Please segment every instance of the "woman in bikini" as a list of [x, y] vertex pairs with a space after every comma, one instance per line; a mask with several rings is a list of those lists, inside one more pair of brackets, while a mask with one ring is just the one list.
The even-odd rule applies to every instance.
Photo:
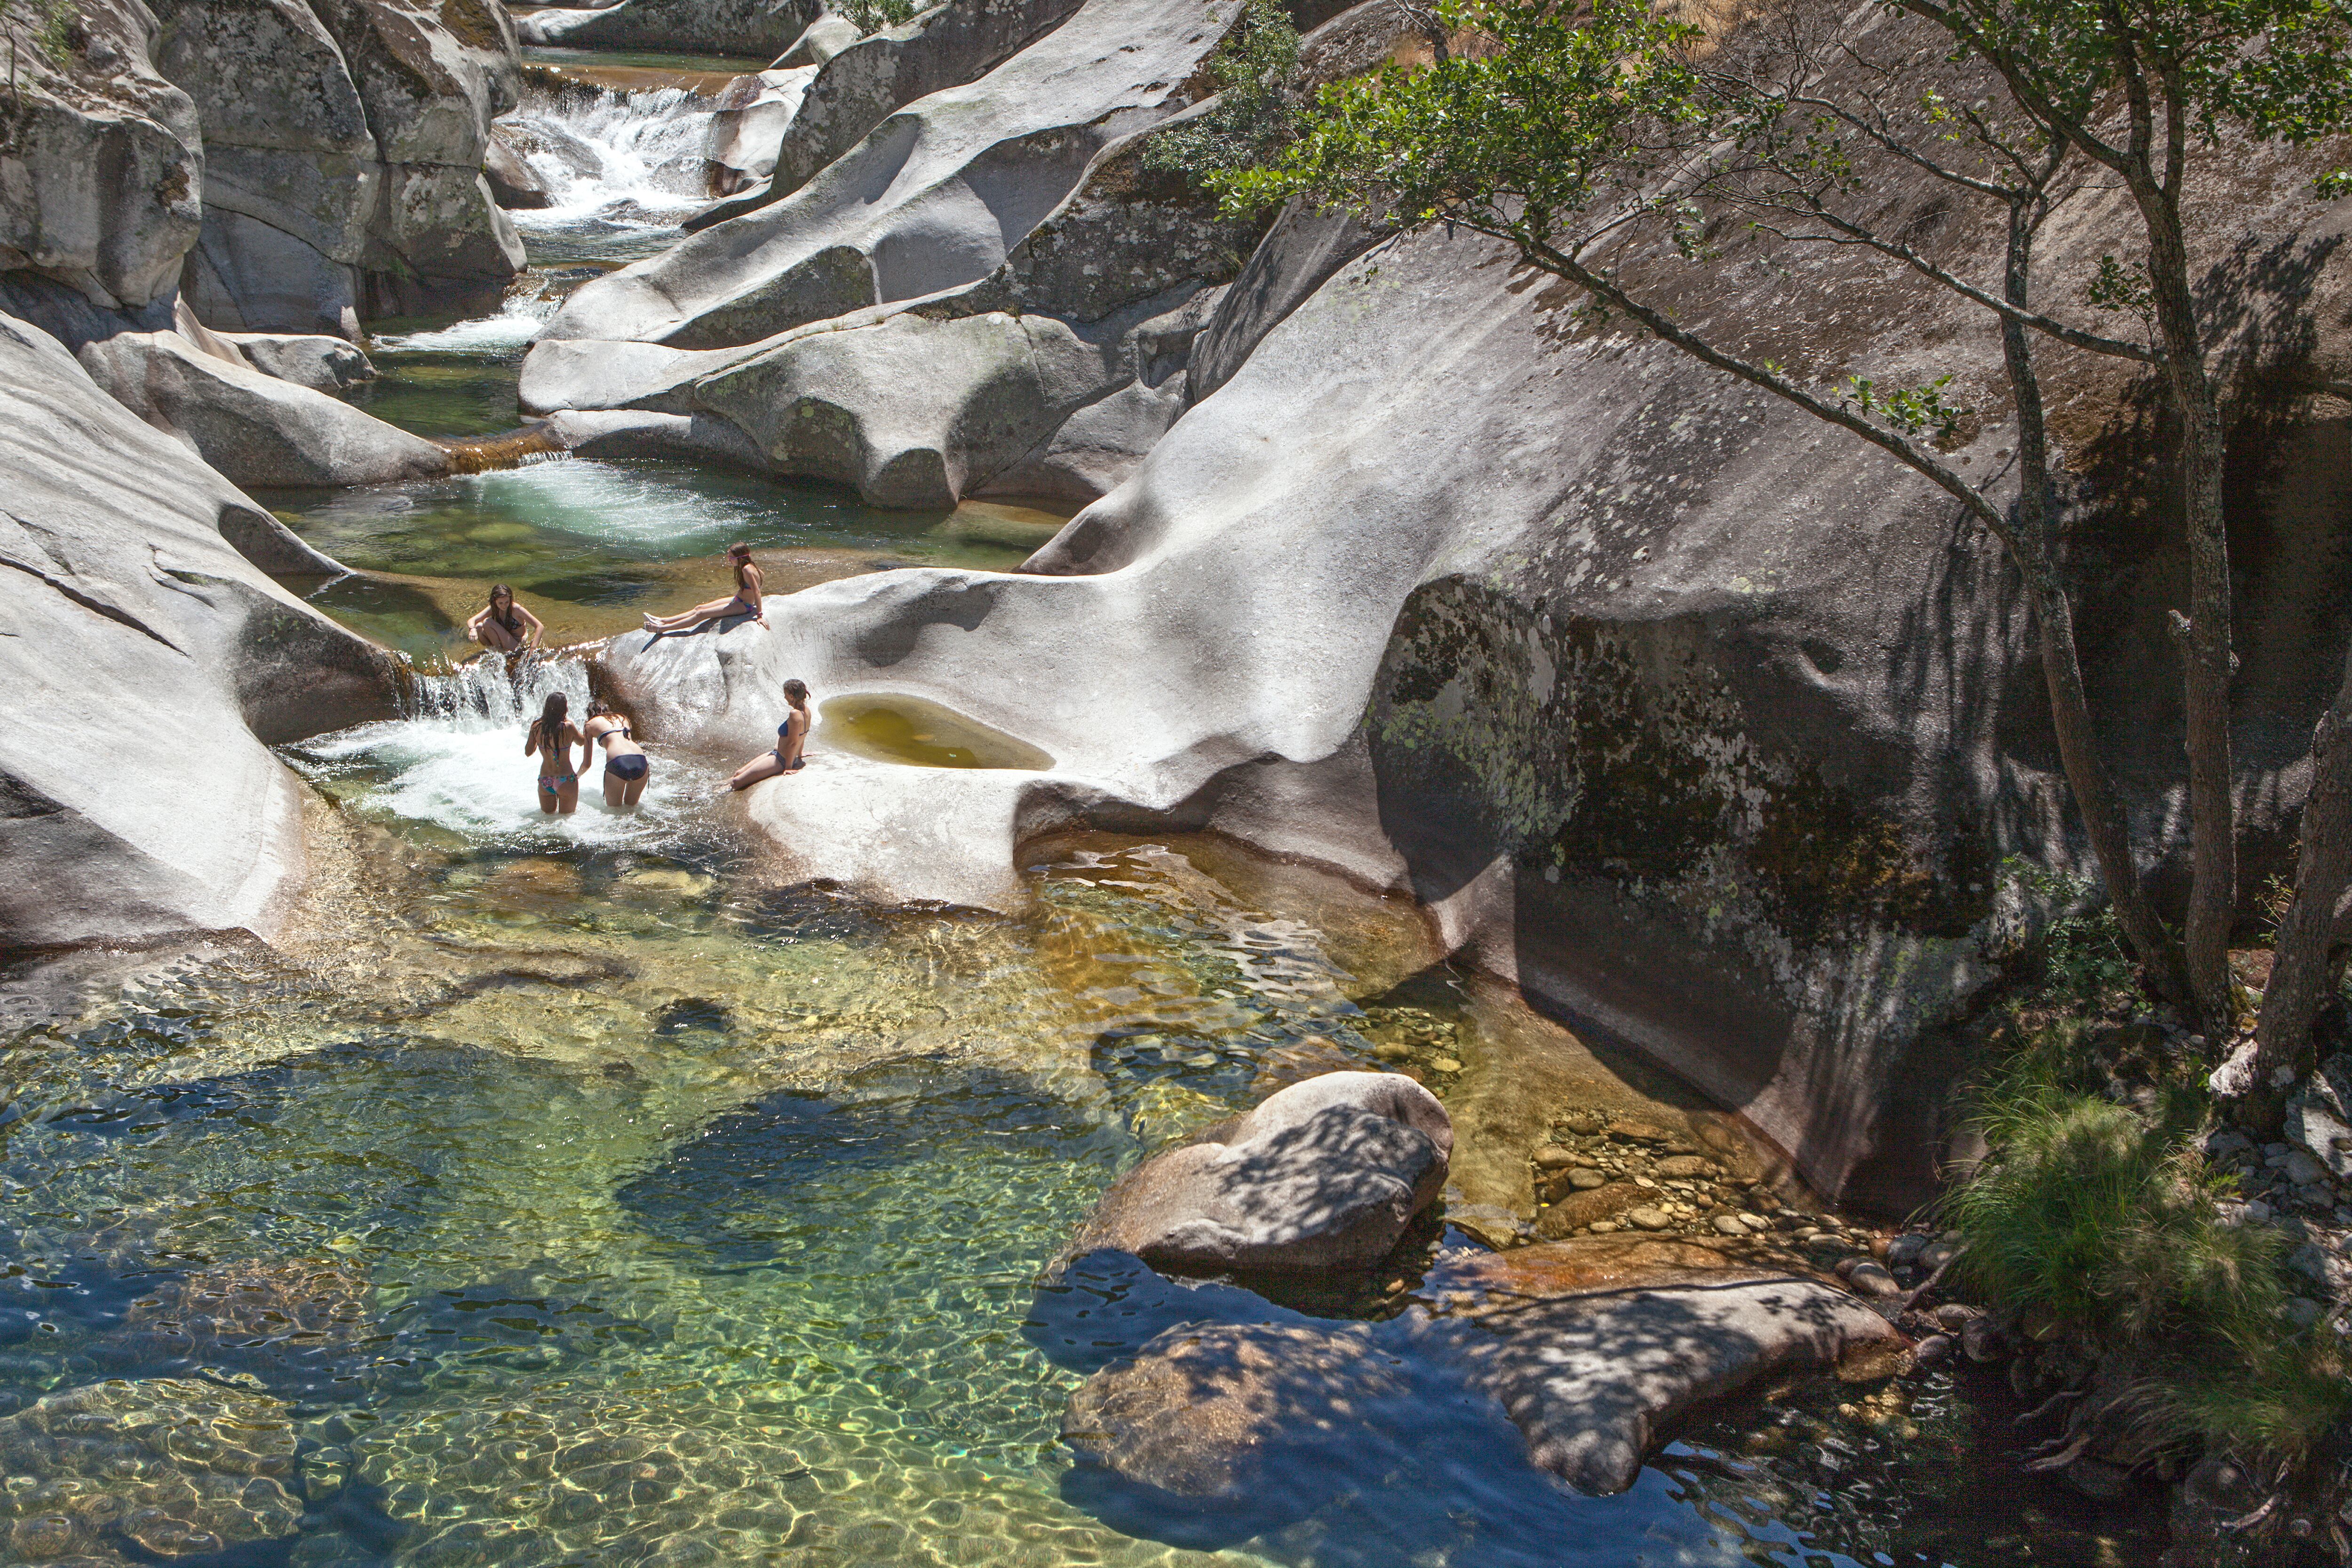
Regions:
[[737, 590], [731, 598], [708, 602], [669, 617], [645, 616], [645, 628], [658, 635], [682, 630], [709, 620], [750, 616], [766, 628], [762, 601], [762, 575], [752, 561], [749, 544], [740, 542], [730, 545], [726, 552], [734, 571]]
[[583, 750], [583, 766], [590, 746], [586, 737], [568, 718], [568, 698], [560, 691], [547, 697], [541, 718], [531, 723], [526, 738], [525, 754], [541, 756], [538, 784], [538, 802], [544, 814], [572, 814], [578, 803], [578, 773], [570, 762], [571, 747], [577, 743]]
[[583, 768], [597, 742], [604, 746], [604, 792], [608, 806], [616, 809], [636, 806], [645, 789], [650, 763], [642, 747], [634, 741], [631, 724], [601, 700], [592, 701], [582, 732], [588, 745], [583, 759]]
[[482, 644], [488, 651], [511, 652], [535, 647], [544, 629], [542, 623], [515, 602], [511, 588], [503, 583], [492, 586], [488, 605], [466, 624], [467, 639]]
[[782, 689], [791, 708], [786, 721], [778, 727], [778, 745], [742, 765], [730, 779], [730, 789], [740, 792], [761, 781], [802, 769], [804, 765], [803, 751], [811, 721], [808, 688], [798, 678], [785, 681]]

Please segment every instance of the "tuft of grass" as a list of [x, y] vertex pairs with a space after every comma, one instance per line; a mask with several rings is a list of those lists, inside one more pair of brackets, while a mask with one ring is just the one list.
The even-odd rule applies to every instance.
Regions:
[[2282, 1237], [2270, 1227], [2225, 1224], [2218, 1204], [2229, 1183], [2209, 1173], [2193, 1141], [2200, 1124], [2197, 1107], [2185, 1093], [2168, 1095], [2156, 1118], [2031, 1077], [2008, 1080], [1987, 1096], [1979, 1119], [1993, 1158], [1947, 1202], [1948, 1214], [1969, 1242], [1962, 1268], [1987, 1296], [2020, 1310], [2035, 1312], [2103, 1347], [2127, 1351], [2157, 1339], [2188, 1338], [2226, 1349], [2251, 1321], [2275, 1334], [2285, 1293], [2278, 1273]]

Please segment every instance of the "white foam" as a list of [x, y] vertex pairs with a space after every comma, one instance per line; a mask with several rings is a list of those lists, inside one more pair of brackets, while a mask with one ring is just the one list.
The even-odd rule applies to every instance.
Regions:
[[332, 775], [362, 768], [383, 775], [357, 802], [362, 809], [383, 812], [482, 841], [552, 840], [604, 847], [650, 843], [672, 838], [706, 807], [718, 782], [709, 770], [650, 750], [652, 768], [637, 807], [614, 811], [603, 799], [600, 760], [581, 776], [578, 809], [570, 816], [541, 812], [537, 780], [541, 759], [523, 754], [523, 738], [549, 692], [564, 690], [575, 722], [584, 716], [588, 699], [585, 667], [576, 659], [531, 659], [510, 679], [504, 658], [489, 655], [450, 675], [418, 677], [420, 712], [415, 717], [359, 726], [307, 742], [299, 753], [319, 773]]
[[532, 148], [525, 160], [551, 194], [548, 207], [510, 212], [519, 229], [551, 233], [590, 225], [644, 230], [667, 229], [709, 200], [704, 165], [710, 142], [713, 115], [712, 101], [683, 88], [670, 88], [649, 91], [600, 90], [593, 96], [574, 92], [532, 101], [508, 117], [517, 142]]
[[510, 296], [497, 315], [464, 321], [434, 331], [373, 337], [370, 346], [380, 351], [430, 351], [457, 353], [493, 353], [527, 344], [536, 337], [543, 322], [553, 313], [558, 302], [541, 292]]

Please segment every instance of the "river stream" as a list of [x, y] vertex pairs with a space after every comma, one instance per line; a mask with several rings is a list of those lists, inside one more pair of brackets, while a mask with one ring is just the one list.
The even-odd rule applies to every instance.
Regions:
[[[283, 749], [313, 788], [314, 890], [280, 948], [234, 948], [146, 969], [2, 1040], [12, 1097], [0, 1116], [0, 1562], [159, 1560], [133, 1513], [71, 1512], [91, 1497], [211, 1498], [205, 1564], [907, 1564], [1821, 1565], [2152, 1563], [2158, 1534], [2146, 1515], [2096, 1515], [1993, 1464], [2004, 1415], [1937, 1374], [1865, 1399], [1829, 1384], [1767, 1392], [1689, 1429], [1621, 1498], [1575, 1498], [1534, 1469], [1499, 1411], [1433, 1406], [1421, 1440], [1330, 1489], [1275, 1497], [1244, 1531], [1185, 1511], [1106, 1514], [1055, 1438], [1081, 1324], [1097, 1365], [1182, 1292], [1120, 1273], [1040, 1276], [1104, 1186], [1154, 1147], [1252, 1103], [1307, 1059], [1408, 1068], [1436, 1088], [1508, 1078], [1528, 1040], [1580, 1057], [1617, 1098], [1694, 1102], [1628, 1062], [1594, 1056], [1494, 984], [1442, 963], [1415, 909], [1205, 838], [1076, 837], [1032, 847], [1018, 915], [883, 910], [769, 883], [714, 759], [664, 749], [637, 812], [539, 813], [520, 733], [547, 691], [588, 695], [575, 658], [441, 665], [489, 580], [511, 581], [564, 643], [603, 635], [717, 588], [716, 549], [746, 537], [772, 562], [771, 590], [904, 563], [1011, 567], [1059, 520], [1018, 506], [885, 514], [836, 491], [678, 465], [556, 460], [429, 484], [269, 499], [305, 535], [366, 574], [321, 590], [320, 605], [425, 665], [416, 713]], [[414, 430], [469, 435], [513, 425], [513, 366], [565, 279], [674, 237], [697, 98], [660, 88], [540, 103], [542, 142], [605, 158], [545, 214], [520, 214], [535, 268], [505, 312], [471, 322], [399, 322], [373, 344], [386, 376], [361, 400]], [[7, 1447], [41, 1401], [104, 1384], [123, 1406], [180, 1413], [170, 1457], [113, 1470], [68, 1447]], [[1410, 1298], [1412, 1258], [1389, 1289], [1315, 1310], [1384, 1314]], [[280, 1458], [242, 1468], [225, 1460], [281, 1431]]]

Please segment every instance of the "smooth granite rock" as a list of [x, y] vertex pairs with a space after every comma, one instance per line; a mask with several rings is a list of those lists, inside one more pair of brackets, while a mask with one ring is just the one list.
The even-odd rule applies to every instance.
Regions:
[[1453, 1136], [1443, 1106], [1414, 1080], [1398, 1074], [1344, 1072], [1319, 1076], [1279, 1091], [1240, 1118], [1143, 1163], [1105, 1193], [1070, 1246], [1073, 1256], [1105, 1248], [1129, 1252], [1160, 1268], [1197, 1271], [1351, 1268], [1374, 1266], [1392, 1249], [1411, 1220], [1442, 1193]]
[[232, 353], [209, 353], [179, 331], [152, 332], [125, 331], [82, 346], [77, 356], [94, 380], [149, 424], [181, 437], [205, 463], [236, 484], [254, 486], [349, 486], [439, 477], [452, 469], [448, 452], [325, 393], [263, 373]]
[[[1475, 1413], [1496, 1409], [1519, 1429], [1531, 1462], [1573, 1489], [1595, 1495], [1624, 1491], [1647, 1455], [1687, 1413], [1766, 1378], [1815, 1371], [1850, 1381], [1883, 1380], [1906, 1366], [1909, 1342], [1864, 1305], [1830, 1281], [1741, 1267], [1717, 1249], [1685, 1241], [1612, 1239], [1538, 1245], [1507, 1253], [1445, 1252], [1404, 1315], [1368, 1325], [1312, 1320], [1274, 1309], [1246, 1309], [1241, 1321], [1192, 1321], [1165, 1329], [1081, 1384], [1066, 1406], [1061, 1436], [1083, 1462], [1151, 1497], [1245, 1519], [1300, 1485], [1318, 1497], [1379, 1482], [1431, 1428], [1445, 1428], [1449, 1442], [1475, 1441]], [[1201, 1309], [1229, 1305], [1203, 1291]]]
[[[742, 345], [869, 305], [914, 299], [984, 279], [1033, 228], [1064, 202], [1102, 147], [1185, 106], [1184, 83], [1228, 27], [1232, 10], [1198, 0], [1090, 0], [1075, 16], [977, 82], [933, 93], [897, 113], [787, 199], [692, 236], [662, 255], [583, 285], [547, 324], [541, 339], [647, 340], [687, 349]], [[795, 125], [815, 109], [814, 85]], [[857, 52], [854, 48], [827, 64], [828, 72]]]
[[202, 113], [206, 158], [205, 231], [187, 265], [184, 288], [202, 320], [222, 329], [355, 336], [361, 317], [494, 295], [522, 266], [521, 244], [483, 176], [492, 152], [490, 121], [516, 103], [516, 37], [501, 6], [474, 0], [162, 0], [162, 70], [194, 96]]
[[57, 58], [36, 37], [45, 13], [13, 7], [3, 23], [16, 73], [5, 151], [0, 151], [0, 271], [35, 268], [74, 287], [102, 306], [138, 309], [171, 292], [200, 223], [205, 161], [198, 116], [188, 97], [155, 69], [151, 54], [155, 18], [139, 0], [85, 0], [73, 10], [82, 44]]
[[517, 10], [514, 23], [522, 42], [562, 47], [773, 57], [793, 45], [817, 16], [818, 7], [810, 0], [611, 0], [594, 7]]
[[709, 189], [725, 197], [769, 182], [774, 168], [778, 148], [819, 68], [812, 64], [785, 68], [773, 68], [733, 80], [720, 95], [712, 120], [710, 148], [705, 162]]
[[55, 338], [0, 316], [0, 491], [8, 497], [0, 538], [0, 595], [6, 597], [0, 680], [9, 693], [9, 723], [0, 731], [0, 857], [12, 869], [0, 892], [0, 946], [31, 951], [96, 943], [138, 946], [226, 931], [274, 932], [303, 876], [302, 787], [265, 745], [396, 713], [399, 671], [392, 658], [323, 618], [264, 574], [341, 572], [167, 435], [150, 427], [103, 392]]

